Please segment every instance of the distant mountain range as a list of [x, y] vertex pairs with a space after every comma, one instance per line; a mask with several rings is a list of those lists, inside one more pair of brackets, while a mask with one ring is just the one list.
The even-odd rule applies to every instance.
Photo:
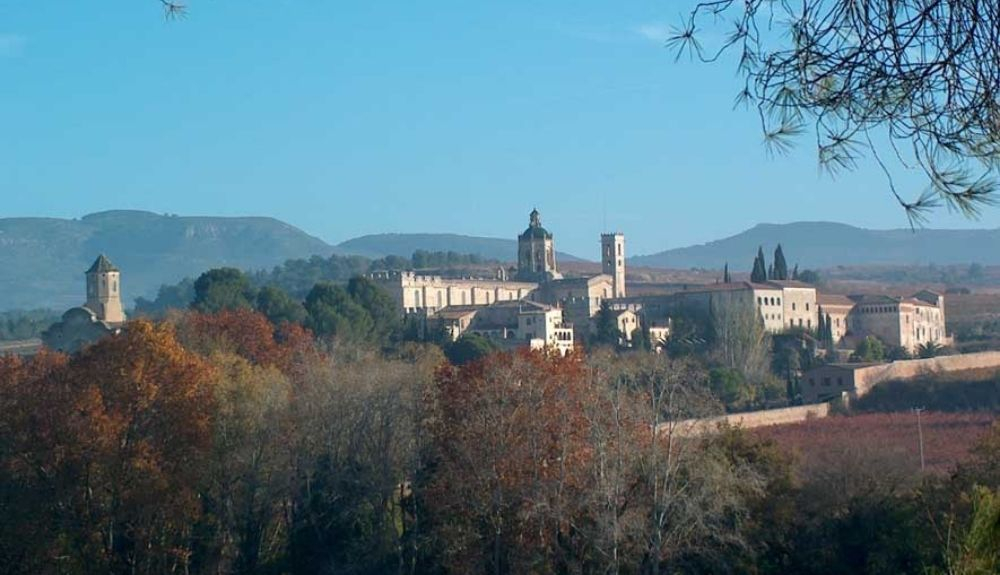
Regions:
[[[108, 211], [71, 220], [48, 218], [0, 218], [0, 310], [44, 307], [63, 309], [83, 303], [83, 272], [102, 252], [123, 270], [123, 292], [128, 306], [136, 296], [153, 296], [160, 285], [195, 276], [212, 267], [231, 266], [246, 269], [270, 268], [288, 259], [351, 253], [374, 258], [389, 255], [409, 256], [417, 249], [477, 254], [485, 258], [512, 262], [516, 257], [516, 240], [445, 234], [378, 234], [355, 238], [333, 246], [293, 226], [268, 217], [185, 217], [137, 211]], [[782, 243], [789, 265], [818, 268], [838, 265], [956, 263], [1000, 264], [1000, 230], [902, 230], [872, 231], [835, 223], [807, 222], [783, 225], [764, 224], [720, 241], [631, 258], [630, 265], [666, 268], [720, 268], [728, 261], [732, 270], [748, 270], [758, 246], [763, 246], [770, 261], [775, 244]], [[583, 261], [571, 255], [559, 253], [562, 262]]]
[[775, 246], [780, 242], [789, 265], [799, 264], [801, 268], [820, 268], [841, 265], [912, 264], [959, 264], [963, 263], [1000, 264], [1000, 229], [964, 230], [899, 229], [891, 230], [870, 230], [831, 222], [800, 222], [787, 224], [761, 224], [733, 236], [704, 244], [668, 250], [650, 255], [633, 257], [628, 262], [635, 266], [681, 269], [696, 268], [720, 268], [727, 263], [735, 270], [750, 270], [758, 246], [763, 246], [767, 260], [771, 260]]
[[0, 218], [0, 309], [47, 307], [61, 309], [82, 304], [84, 299], [84, 272], [98, 255], [104, 253], [123, 270], [123, 292], [128, 306], [135, 297], [153, 294], [161, 284], [200, 274], [207, 269], [223, 265], [249, 269], [271, 267], [289, 258], [332, 254], [336, 249], [294, 227], [272, 218], [179, 217], [136, 211], [108, 211], [72, 220], [48, 218]]

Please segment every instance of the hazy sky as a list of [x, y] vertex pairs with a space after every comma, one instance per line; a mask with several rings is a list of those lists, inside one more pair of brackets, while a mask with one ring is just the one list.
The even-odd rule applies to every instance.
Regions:
[[[763, 222], [833, 220], [869, 227], [904, 227], [906, 221], [873, 168], [835, 179], [819, 174], [811, 141], [806, 137], [791, 156], [772, 159], [765, 152], [755, 114], [731, 108], [738, 85], [732, 66], [676, 63], [662, 41], [689, 1], [507, 0], [503, 2], [368, 0], [192, 0], [188, 18], [165, 23], [155, 0], [0, 0], [0, 216], [78, 216], [105, 209], [130, 208], [190, 215], [268, 215], [283, 219], [333, 243], [365, 233], [433, 231], [512, 237], [526, 225], [528, 212], [536, 205], [560, 249], [593, 257], [603, 227], [625, 231], [633, 255], [712, 240]], [[934, 216], [933, 227], [997, 227], [999, 212], [994, 208], [977, 224], [942, 211]], [[917, 194], [924, 181], [915, 175], [901, 187]]]

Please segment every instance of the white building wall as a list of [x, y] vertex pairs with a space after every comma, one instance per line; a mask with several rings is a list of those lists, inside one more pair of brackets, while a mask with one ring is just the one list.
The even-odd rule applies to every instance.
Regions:
[[783, 319], [785, 328], [799, 327], [808, 330], [816, 329], [818, 322], [817, 296], [815, 288], [791, 287], [783, 287], [782, 291]]

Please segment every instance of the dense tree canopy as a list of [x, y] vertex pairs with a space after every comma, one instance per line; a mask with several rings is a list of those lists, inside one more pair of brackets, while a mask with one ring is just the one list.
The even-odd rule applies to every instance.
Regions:
[[255, 290], [251, 284], [249, 278], [240, 270], [233, 268], [216, 268], [203, 273], [194, 283], [194, 298], [192, 306], [199, 311], [211, 313], [224, 310], [245, 309], [253, 309], [255, 297]]
[[256, 310], [265, 315], [272, 323], [279, 324], [284, 322], [295, 323], [302, 323], [306, 317], [305, 309], [301, 303], [290, 296], [282, 289], [271, 286], [265, 286], [258, 291], [255, 303]]

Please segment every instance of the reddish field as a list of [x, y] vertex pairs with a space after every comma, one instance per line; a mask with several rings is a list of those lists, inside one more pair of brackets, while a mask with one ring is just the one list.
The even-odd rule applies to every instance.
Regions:
[[[796, 455], [804, 472], [828, 464], [832, 460], [843, 459], [845, 455], [869, 457], [884, 463], [890, 463], [900, 471], [920, 469], [919, 440], [916, 415], [911, 412], [899, 412], [838, 416], [795, 424], [769, 427], [752, 430], [760, 436], [770, 438]], [[997, 417], [988, 413], [925, 413], [921, 414], [926, 467], [928, 471], [941, 473], [949, 471], [968, 455], [969, 450], [988, 430]]]

